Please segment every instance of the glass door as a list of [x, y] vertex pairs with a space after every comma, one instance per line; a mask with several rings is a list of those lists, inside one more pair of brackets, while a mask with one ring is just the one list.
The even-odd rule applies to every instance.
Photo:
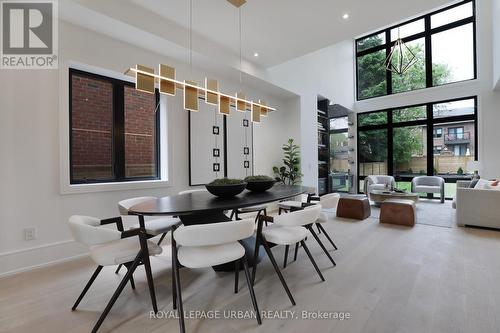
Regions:
[[348, 155], [349, 150], [348, 143], [348, 119], [346, 115], [345, 117], [333, 118], [330, 119], [330, 156], [329, 160], [330, 166], [330, 172], [329, 176], [331, 192], [349, 192], [352, 186], [352, 177], [349, 170]]

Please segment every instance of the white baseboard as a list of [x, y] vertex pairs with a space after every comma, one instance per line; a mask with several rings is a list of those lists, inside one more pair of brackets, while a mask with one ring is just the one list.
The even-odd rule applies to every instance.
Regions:
[[23, 272], [64, 262], [87, 256], [88, 254], [88, 249], [72, 240], [58, 242], [47, 244], [35, 247], [8, 252], [0, 253], [0, 278], [9, 276]]

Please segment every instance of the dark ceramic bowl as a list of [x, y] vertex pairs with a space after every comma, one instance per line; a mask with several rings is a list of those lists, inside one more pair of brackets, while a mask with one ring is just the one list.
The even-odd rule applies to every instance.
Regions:
[[276, 182], [275, 180], [270, 180], [268, 181], [249, 181], [246, 186], [247, 189], [253, 192], [263, 192], [273, 187]]
[[228, 185], [205, 185], [206, 189], [212, 194], [216, 196], [226, 198], [235, 196], [241, 193], [245, 188], [247, 184], [248, 183], [240, 183], [242, 184]]

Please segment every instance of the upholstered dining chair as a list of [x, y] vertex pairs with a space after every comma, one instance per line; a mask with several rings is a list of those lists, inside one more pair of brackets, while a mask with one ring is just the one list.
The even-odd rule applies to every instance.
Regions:
[[181, 283], [179, 271], [180, 265], [184, 267], [193, 269], [204, 268], [227, 263], [235, 261], [235, 267], [238, 271], [240, 262], [243, 264], [246, 279], [257, 321], [260, 326], [261, 318], [256, 298], [254, 292], [244, 247], [238, 241], [252, 236], [254, 232], [254, 223], [253, 219], [247, 219], [245, 220], [183, 226], [177, 228], [173, 233], [173, 268], [172, 273], [175, 286], [174, 299], [174, 309], [177, 308], [181, 333], [185, 333], [184, 313], [181, 292]]
[[[127, 273], [125, 275], [93, 328], [92, 332], [96, 332], [99, 328], [129, 280], [132, 287], [135, 288], [133, 274], [138, 265], [142, 262], [143, 258], [137, 229], [131, 230], [123, 231], [123, 223], [120, 217], [102, 220], [93, 217], [85, 216], [75, 215], [70, 217], [69, 222], [69, 228], [75, 240], [89, 247], [90, 253], [90, 258], [98, 265], [96, 269], [73, 306], [71, 311], [75, 310], [101, 271], [104, 266], [124, 265], [127, 269]], [[148, 250], [151, 256], [161, 254], [162, 248], [153, 242], [147, 241]], [[154, 294], [150, 288], [150, 293], [154, 311], [157, 312], [156, 300]], [[115, 223], [118, 230], [107, 228], [101, 226]], [[146, 273], [152, 278], [151, 271], [146, 269]]]
[[[160, 245], [163, 240], [168, 232], [172, 230], [172, 228], [180, 224], [182, 222], [177, 218], [166, 216], [148, 219], [145, 225], [146, 234], [152, 237], [162, 235], [156, 245]], [[152, 200], [156, 200], [156, 197], [148, 196], [138, 197], [123, 200], [118, 203], [118, 208], [120, 215], [128, 215], [131, 207], [138, 204]], [[140, 227], [138, 222], [130, 228], [132, 229], [136, 229]], [[119, 265], [115, 272], [117, 274], [123, 265]]]
[[[270, 216], [260, 216], [257, 231], [254, 258], [254, 262], [256, 263], [259, 253], [260, 244], [262, 244], [292, 304], [295, 305], [295, 301], [281, 272], [272, 253], [270, 244], [284, 245], [288, 248], [289, 246], [300, 242], [321, 280], [325, 281], [323, 276], [309, 250], [304, 240], [307, 236], [308, 232], [304, 226], [313, 224], [318, 218], [321, 212], [321, 205], [315, 205], [312, 208], [306, 209], [272, 217]], [[255, 281], [257, 266], [258, 265], [254, 263], [252, 274], [252, 285]], [[263, 228], [263, 222], [266, 220], [273, 223]]]
[[[240, 215], [240, 214], [257, 213], [255, 219], [255, 223], [257, 223], [260, 216], [261, 215], [267, 215], [267, 205], [263, 204], [262, 205], [258, 205], [247, 207], [232, 210], [230, 217], [230, 219], [233, 219], [233, 217], [237, 220], [241, 220]], [[266, 224], [267, 226], [267, 221]]]
[[[317, 202], [321, 205], [323, 210], [330, 209], [336, 209], [340, 198], [340, 194], [336, 193], [331, 193], [312, 199], [313, 203], [317, 199]], [[330, 243], [331, 243], [335, 250], [337, 250], [337, 247], [331, 238], [322, 225], [328, 221], [328, 217], [325, 212], [321, 212], [321, 213], [316, 222], [316, 225], [320, 234], [323, 233]], [[297, 254], [297, 248], [295, 252]]]

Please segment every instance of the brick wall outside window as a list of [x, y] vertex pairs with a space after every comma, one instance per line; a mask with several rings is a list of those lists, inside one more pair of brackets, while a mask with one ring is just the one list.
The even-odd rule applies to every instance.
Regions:
[[156, 113], [155, 115], [156, 100], [155, 95], [135, 90], [133, 87], [125, 87], [124, 93], [125, 97], [125, 155], [126, 177], [135, 177], [139, 176], [144, 177], [155, 175], [155, 149]]
[[72, 75], [72, 148], [73, 178], [77, 180], [88, 179], [108, 179], [113, 177], [112, 158], [113, 101], [112, 84], [108, 82], [82, 76]]
[[[113, 91], [114, 81], [77, 73], [72, 73], [71, 78], [71, 136], [72, 182], [108, 180], [113, 181], [116, 177], [113, 166], [114, 157], [121, 150], [114, 148], [113, 128], [117, 126], [113, 120], [115, 104], [113, 105]], [[123, 85], [123, 91], [124, 123], [118, 127], [124, 126], [124, 151], [124, 178], [133, 178], [142, 177], [153, 178], [157, 176], [156, 157], [156, 95], [138, 91], [133, 86]]]

